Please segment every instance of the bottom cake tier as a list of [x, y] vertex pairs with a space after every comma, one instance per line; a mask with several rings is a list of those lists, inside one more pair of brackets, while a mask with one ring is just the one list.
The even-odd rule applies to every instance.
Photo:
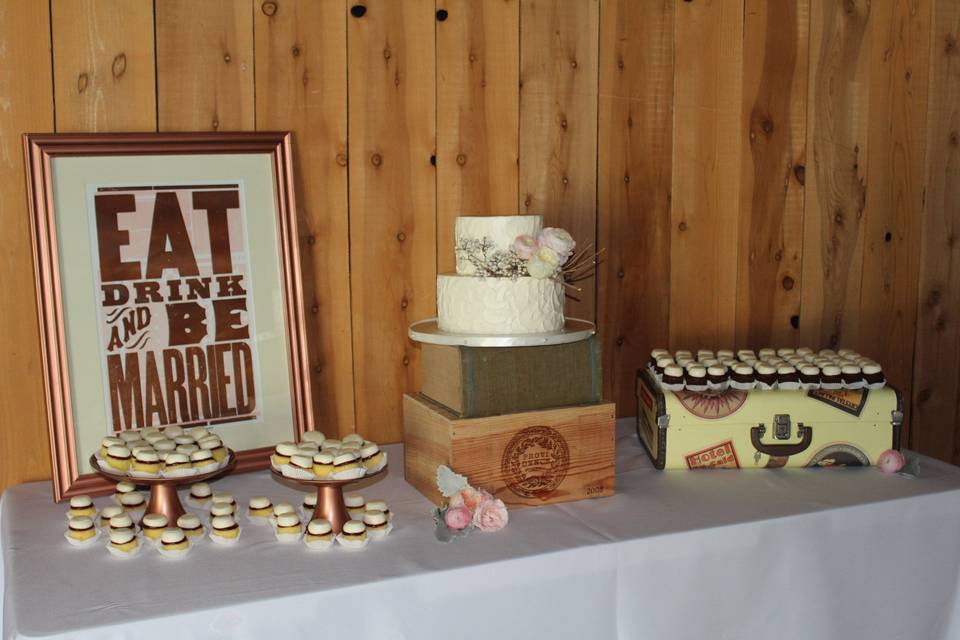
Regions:
[[564, 327], [564, 296], [563, 285], [556, 279], [539, 279], [531, 277], [507, 278], [464, 276], [453, 274], [440, 274], [437, 279], [438, 328], [451, 333], [512, 335], [558, 331]]

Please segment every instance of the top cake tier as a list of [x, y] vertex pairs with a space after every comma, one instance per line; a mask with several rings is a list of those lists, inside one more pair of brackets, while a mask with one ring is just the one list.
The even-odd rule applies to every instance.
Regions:
[[[488, 239], [494, 244], [494, 250], [505, 251], [511, 247], [517, 236], [527, 234], [536, 237], [541, 231], [543, 224], [543, 218], [539, 215], [530, 215], [522, 216], [513, 215], [509, 216], [461, 216], [456, 219], [455, 234], [456, 247], [461, 246], [463, 240], [475, 239], [479, 240]], [[456, 270], [459, 275], [474, 275], [476, 271], [475, 267], [467, 260], [457, 257]]]

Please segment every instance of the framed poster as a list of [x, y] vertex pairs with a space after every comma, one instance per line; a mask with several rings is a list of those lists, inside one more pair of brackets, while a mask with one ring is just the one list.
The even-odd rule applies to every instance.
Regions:
[[204, 425], [238, 453], [238, 471], [266, 467], [273, 443], [296, 437], [312, 424], [307, 367], [291, 156], [290, 133], [251, 133], [75, 134], [25, 134], [25, 146], [55, 499], [106, 489], [112, 484], [92, 472], [88, 460], [104, 436], [147, 427]]

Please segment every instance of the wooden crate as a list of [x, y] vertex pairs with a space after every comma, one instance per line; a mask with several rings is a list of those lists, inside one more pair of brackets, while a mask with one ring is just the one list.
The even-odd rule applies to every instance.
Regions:
[[460, 417], [481, 417], [601, 402], [602, 379], [599, 343], [595, 335], [587, 339], [560, 345], [494, 348], [422, 344], [421, 349], [422, 395], [442, 405]]
[[437, 505], [442, 501], [436, 486], [437, 465], [445, 464], [468, 478], [472, 485], [488, 489], [511, 507], [532, 506], [613, 495], [614, 491], [615, 457], [615, 404], [609, 403], [577, 406], [479, 418], [460, 418], [442, 406], [422, 396], [404, 395], [405, 479]]

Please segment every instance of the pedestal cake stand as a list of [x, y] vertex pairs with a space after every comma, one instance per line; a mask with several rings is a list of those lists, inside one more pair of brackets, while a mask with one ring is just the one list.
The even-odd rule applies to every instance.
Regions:
[[101, 468], [95, 454], [91, 456], [90, 461], [91, 466], [97, 473], [115, 482], [128, 481], [137, 485], [150, 487], [150, 496], [143, 515], [150, 513], [159, 513], [167, 516], [168, 522], [172, 524], [176, 523], [177, 519], [186, 512], [182, 505], [176, 487], [209, 480], [232, 471], [237, 462], [237, 456], [233, 450], [227, 449], [228, 464], [210, 472], [174, 478], [152, 478], [138, 477], [123, 473], [114, 473]]
[[346, 480], [316, 479], [302, 479], [285, 476], [275, 468], [271, 468], [271, 472], [279, 479], [290, 481], [303, 485], [316, 487], [317, 493], [317, 501], [312, 517], [325, 519], [330, 522], [333, 532], [337, 534], [341, 533], [344, 523], [351, 519], [344, 502], [343, 491], [344, 486], [380, 476], [389, 467], [386, 465], [377, 472], [365, 475], [358, 478]]
[[567, 318], [563, 328], [557, 331], [541, 333], [519, 334], [460, 334], [447, 332], [439, 329], [437, 317], [412, 323], [408, 331], [408, 336], [415, 341], [431, 344], [476, 347], [507, 347], [544, 346], [571, 343], [586, 339], [595, 333], [596, 329], [592, 322], [573, 318]]

